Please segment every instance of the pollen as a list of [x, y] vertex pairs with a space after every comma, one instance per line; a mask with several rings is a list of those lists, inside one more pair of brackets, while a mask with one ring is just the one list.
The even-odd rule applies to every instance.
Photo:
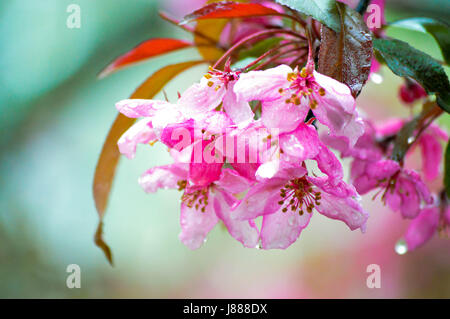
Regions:
[[187, 181], [180, 181], [182, 182], [179, 184], [179, 190], [185, 189], [184, 193], [182, 196], [182, 201], [187, 207], [192, 208], [199, 210], [203, 213], [205, 212], [207, 207], [209, 203], [208, 201], [209, 195], [209, 187], [204, 188], [192, 191], [193, 190], [186, 189]]
[[311, 214], [314, 208], [320, 205], [321, 196], [321, 192], [315, 192], [310, 183], [305, 177], [290, 180], [280, 191], [280, 201], [278, 201], [278, 205], [280, 205], [282, 212], [285, 213], [289, 210], [292, 212], [296, 212], [300, 215], [304, 215], [304, 210]]
[[287, 80], [291, 82], [296, 80], [298, 77], [298, 75], [296, 73], [292, 72], [290, 73], [288, 73], [287, 78]]
[[208, 73], [204, 75], [205, 78], [209, 80], [210, 79], [212, 78], [212, 75]]
[[211, 87], [214, 85], [214, 82], [212, 81], [208, 81], [207, 84], [210, 88]]
[[316, 100], [312, 99], [310, 101], [310, 108], [313, 110], [317, 108], [318, 102]]
[[302, 68], [301, 73], [300, 71], [300, 76], [303, 78], [305, 78], [309, 75], [307, 70], [306, 68]]

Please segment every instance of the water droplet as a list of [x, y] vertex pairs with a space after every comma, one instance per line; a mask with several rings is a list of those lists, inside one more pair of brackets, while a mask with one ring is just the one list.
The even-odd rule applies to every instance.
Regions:
[[407, 244], [404, 239], [401, 239], [396, 243], [395, 248], [396, 253], [400, 255], [404, 255], [408, 250]]
[[409, 137], [407, 141], [409, 143], [407, 144], [412, 144], [414, 141], [414, 137]]
[[380, 74], [376, 73], [372, 73], [370, 77], [371, 81], [375, 83], [376, 84], [380, 84], [382, 83], [384, 79], [383, 78]]

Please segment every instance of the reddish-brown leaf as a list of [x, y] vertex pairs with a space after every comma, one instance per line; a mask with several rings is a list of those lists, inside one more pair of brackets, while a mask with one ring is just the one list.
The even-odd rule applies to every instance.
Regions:
[[199, 9], [188, 15], [183, 19], [182, 23], [187, 23], [191, 21], [203, 19], [237, 18], [244, 18], [280, 14], [275, 10], [256, 3], [238, 3], [227, 1], [223, 2], [217, 2], [211, 3]]
[[[119, 113], [108, 133], [108, 134], [103, 146], [96, 168], [93, 185], [93, 194], [96, 207], [100, 220], [95, 237], [95, 242], [104, 252], [112, 265], [112, 258], [111, 251], [102, 238], [102, 223], [107, 205], [110, 192], [120, 155], [117, 145], [117, 142], [120, 137], [135, 121], [135, 119], [129, 118]], [[131, 98], [138, 98], [149, 99], [153, 97], [173, 78], [185, 70], [201, 63], [205, 63], [205, 61], [191, 61], [171, 65], [164, 67], [156, 72], [151, 76], [132, 94]]]
[[321, 42], [319, 54], [318, 71], [348, 85], [352, 92], [353, 96], [357, 96], [368, 78], [370, 71], [371, 62], [373, 51], [372, 39], [369, 31], [362, 17], [355, 11], [341, 3], [337, 3], [337, 5], [341, 19], [341, 31], [337, 33], [323, 24], [321, 31]]
[[121, 56], [116, 59], [103, 70], [99, 75], [100, 79], [119, 69], [124, 67], [144, 60], [150, 58], [184, 48], [191, 46], [193, 44], [186, 41], [176, 39], [164, 38], [159, 38], [157, 39], [151, 39], [144, 42], [140, 44], [130, 51]]

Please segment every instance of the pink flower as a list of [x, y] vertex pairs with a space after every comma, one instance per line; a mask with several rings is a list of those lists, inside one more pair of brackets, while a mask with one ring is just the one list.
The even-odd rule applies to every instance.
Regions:
[[382, 198], [389, 207], [395, 211], [400, 211], [403, 217], [408, 218], [414, 218], [420, 213], [422, 201], [428, 204], [433, 204], [433, 199], [427, 187], [415, 171], [401, 168], [399, 164], [392, 160], [387, 159], [373, 162], [367, 161], [356, 160], [352, 163], [351, 174], [355, 188], [360, 194], [364, 194], [374, 189], [380, 188], [383, 193]]
[[450, 229], [450, 209], [448, 206], [443, 208], [435, 206], [424, 208], [416, 218], [412, 220], [405, 234], [405, 239], [407, 246], [409, 252], [423, 245], [432, 238], [435, 233], [439, 231], [444, 234], [446, 232]]
[[[325, 144], [340, 151], [342, 157], [352, 157], [356, 159], [374, 162], [386, 157], [390, 156], [396, 136], [403, 126], [406, 121], [402, 119], [393, 119], [384, 123], [383, 126], [377, 128], [368, 121], [364, 120], [365, 132], [358, 140], [354, 147], [350, 148], [346, 142], [340, 138], [333, 137], [325, 135], [321, 137]], [[419, 147], [422, 154], [422, 164], [424, 176], [428, 180], [433, 180], [439, 176], [443, 153], [442, 142], [448, 142], [448, 134], [436, 124], [432, 124], [425, 129], [408, 151], [407, 156], [413, 153], [415, 148]], [[364, 164], [356, 164], [360, 166]]]
[[413, 104], [415, 101], [426, 98], [428, 95], [422, 86], [415, 82], [409, 81], [405, 84], [402, 84], [399, 89], [399, 96], [401, 101], [406, 104]]
[[333, 148], [341, 152], [341, 158], [351, 157], [357, 159], [363, 160], [376, 161], [380, 159], [384, 156], [385, 152], [382, 146], [378, 144], [378, 141], [383, 138], [378, 133], [376, 129], [369, 120], [363, 120], [362, 122], [364, 126], [364, 133], [357, 141], [353, 147], [350, 147], [345, 139], [341, 137], [334, 137], [327, 134], [322, 134], [321, 137], [322, 141], [328, 146]]
[[281, 162], [282, 167], [273, 178], [267, 179], [253, 185], [243, 200], [234, 208], [233, 215], [238, 220], [252, 220], [259, 216], [264, 216], [260, 236], [262, 249], [285, 249], [297, 240], [302, 230], [308, 225], [314, 209], [327, 217], [345, 222], [352, 231], [358, 228], [364, 229], [368, 216], [363, 210], [359, 203], [359, 197], [353, 187], [342, 182], [330, 181], [329, 177], [316, 177], [308, 176], [306, 168], [295, 166]]
[[443, 152], [442, 141], [447, 143], [449, 138], [448, 134], [438, 126], [433, 124], [426, 129], [418, 139], [417, 144], [421, 150], [422, 158], [422, 164], [425, 177], [428, 180], [434, 180], [439, 176], [441, 164], [443, 158]]
[[[422, 164], [424, 176], [428, 180], [433, 180], [439, 176], [441, 164], [443, 157], [443, 151], [442, 142], [448, 143], [448, 134], [436, 124], [432, 124], [426, 128], [408, 151], [407, 156], [413, 153], [416, 147], [420, 148], [422, 155]], [[406, 121], [402, 119], [392, 119], [377, 130], [378, 140], [383, 140], [388, 139], [391, 137], [395, 137], [404, 125]]]
[[[147, 171], [140, 177], [139, 182], [146, 192], [151, 193], [160, 188], [169, 189], [167, 188], [177, 189], [184, 192], [182, 196], [180, 222], [182, 230], [179, 237], [184, 244], [191, 249], [197, 249], [203, 244], [209, 231], [221, 220], [224, 224], [232, 237], [239, 241], [246, 247], [254, 248], [257, 244], [259, 236], [258, 229], [252, 220], [248, 220], [244, 221], [231, 218], [230, 209], [237, 201], [233, 195], [244, 191], [249, 185], [248, 181], [233, 170], [229, 169], [222, 169], [218, 178], [206, 185], [199, 186], [190, 184], [189, 179], [189, 165], [182, 163], [175, 163], [170, 165], [155, 167]], [[209, 174], [207, 169], [204, 169], [203, 174]], [[214, 172], [212, 176], [216, 176]]]
[[224, 71], [217, 70], [210, 68], [209, 72], [203, 77], [200, 83], [196, 83], [186, 90], [180, 98], [178, 104], [195, 113], [208, 111], [217, 108], [222, 104], [224, 110], [234, 123], [244, 125], [252, 120], [254, 115], [248, 103], [237, 96], [233, 89], [241, 73], [231, 70], [228, 62]]
[[278, 128], [282, 132], [288, 132], [293, 130], [305, 120], [307, 114], [311, 109], [318, 121], [327, 126], [333, 136], [346, 136], [351, 147], [363, 133], [362, 122], [356, 121], [357, 117], [355, 106], [355, 101], [351, 94], [350, 89], [345, 85], [331, 78], [314, 71], [310, 72], [305, 67], [301, 71], [293, 70], [287, 65], [281, 65], [274, 68], [262, 71], [252, 71], [241, 75], [234, 88], [237, 95], [248, 101], [257, 100], [262, 101], [262, 123], [269, 128]]

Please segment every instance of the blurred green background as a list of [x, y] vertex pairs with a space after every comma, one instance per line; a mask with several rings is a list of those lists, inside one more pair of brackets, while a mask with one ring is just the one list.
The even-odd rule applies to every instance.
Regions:
[[[163, 65], [197, 57], [195, 50], [191, 49], [157, 58], [114, 74], [100, 81], [95, 76], [114, 58], [150, 37], [189, 37], [158, 18], [157, 11], [164, 10], [179, 18], [197, 7], [202, 1], [110, 0], [3, 0], [0, 4], [0, 111], [0, 186], [0, 298], [212, 298], [219, 297], [312, 298], [450, 297], [450, 269], [449, 240], [434, 238], [426, 247], [403, 256], [396, 255], [393, 246], [408, 224], [369, 196], [363, 200], [371, 213], [367, 234], [351, 232], [343, 224], [316, 215], [297, 243], [283, 251], [246, 250], [219, 226], [211, 233], [206, 244], [198, 251], [190, 251], [179, 242], [179, 192], [161, 191], [154, 195], [146, 195], [137, 184], [137, 177], [149, 167], [166, 163], [170, 158], [162, 145], [139, 148], [136, 160], [121, 159], [105, 221], [105, 238], [113, 250], [116, 267], [110, 267], [100, 250], [94, 245], [93, 238], [98, 219], [91, 194], [91, 185], [96, 161], [106, 134], [116, 114], [114, 103], [127, 97], [144, 79]], [[359, 105], [370, 117], [380, 120], [388, 116], [408, 116], [410, 111], [398, 103], [397, 89], [401, 81], [384, 68], [380, 72], [384, 79], [382, 84], [369, 83], [359, 100]], [[450, 1], [388, 1], [388, 20], [411, 16], [436, 16], [448, 21]], [[393, 29], [389, 33], [442, 60], [437, 46], [431, 37], [419, 33]], [[181, 75], [165, 89], [170, 99], [201, 77], [206, 67], [200, 66]], [[81, 268], [81, 289], [66, 288], [66, 266], [77, 263]], [[81, 29], [66, 28], [67, 6], [73, 2], [81, 6]], [[382, 289], [368, 289], [366, 267], [370, 264], [381, 265]]]

